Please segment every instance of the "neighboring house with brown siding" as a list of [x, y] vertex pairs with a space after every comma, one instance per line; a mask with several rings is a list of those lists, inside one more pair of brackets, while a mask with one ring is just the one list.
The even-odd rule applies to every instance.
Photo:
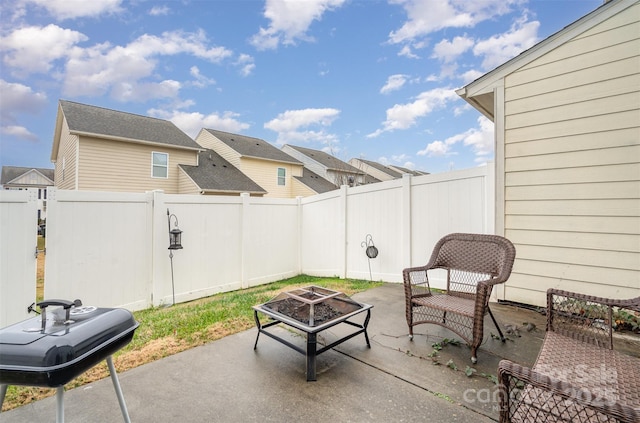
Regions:
[[547, 288], [557, 288], [616, 299], [640, 296], [640, 3], [636, 0], [614, 0], [607, 3], [516, 57], [457, 91], [460, 96], [495, 123], [496, 150], [496, 233], [507, 237], [516, 245], [517, 254], [511, 278], [498, 292], [499, 298], [523, 303], [544, 305]]
[[282, 148], [283, 151], [304, 163], [304, 167], [330, 182], [335, 184], [336, 188], [343, 185], [355, 186], [364, 184], [365, 173], [357, 168], [323, 151], [286, 144]]
[[180, 193], [180, 174], [179, 165], [198, 165], [198, 152], [204, 150], [197, 143], [169, 121], [63, 100], [60, 99], [52, 150], [51, 159], [55, 166], [55, 185], [60, 189], [107, 191], [140, 192], [160, 189], [168, 193]]
[[54, 169], [7, 166], [3, 166], [0, 178], [0, 186], [6, 190], [13, 190], [36, 189], [38, 201], [38, 220], [46, 220], [46, 209], [47, 187], [54, 186]]
[[251, 179], [266, 191], [265, 197], [292, 198], [298, 195], [301, 189], [298, 185], [300, 182], [293, 177], [303, 177], [303, 163], [287, 154], [264, 140], [252, 137], [210, 129], [203, 128], [196, 138], [196, 142], [202, 147], [213, 150]]

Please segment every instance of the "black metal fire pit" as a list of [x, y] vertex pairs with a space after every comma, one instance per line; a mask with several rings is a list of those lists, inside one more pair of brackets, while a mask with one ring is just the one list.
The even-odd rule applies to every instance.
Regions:
[[[367, 328], [369, 322], [371, 305], [356, 302], [343, 293], [316, 286], [311, 286], [282, 293], [267, 303], [254, 306], [254, 316], [258, 331], [254, 346], [256, 350], [259, 336], [262, 333], [307, 356], [306, 376], [308, 381], [316, 381], [316, 356], [360, 334], [364, 334], [367, 346], [370, 347]], [[317, 349], [317, 333], [344, 322], [359, 329], [320, 349]], [[307, 337], [306, 350], [264, 329], [282, 323], [306, 332]], [[366, 311], [366, 316], [363, 324], [352, 322], [347, 319]], [[259, 320], [258, 311], [270, 317], [273, 321], [263, 325]]]
[[[128, 344], [131, 340], [138, 325], [133, 316], [128, 310], [116, 308], [98, 308], [91, 306], [82, 306], [81, 301], [49, 300], [38, 303], [41, 310], [41, 316], [25, 320], [0, 330], [0, 407], [3, 403], [8, 385], [19, 385], [49, 387], [57, 387], [57, 422], [64, 421], [64, 408], [63, 403], [64, 385], [104, 359], [107, 363], [125, 422], [130, 421], [111, 355]], [[50, 311], [46, 310], [50, 306], [59, 306], [63, 307]]]

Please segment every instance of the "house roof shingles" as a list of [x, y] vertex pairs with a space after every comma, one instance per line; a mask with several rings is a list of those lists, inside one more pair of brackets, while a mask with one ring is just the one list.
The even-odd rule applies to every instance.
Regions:
[[34, 170], [38, 172], [53, 182], [54, 180], [54, 169], [40, 168], [19, 167], [15, 166], [3, 166], [1, 175], [0, 180], [0, 184], [4, 185], [9, 184], [16, 179], [30, 171]]
[[316, 161], [330, 170], [334, 170], [343, 172], [347, 172], [357, 174], [364, 174], [364, 172], [353, 166], [323, 151], [292, 145], [287, 146], [294, 149]]
[[224, 143], [242, 156], [250, 157], [280, 162], [290, 163], [302, 165], [303, 163], [287, 154], [269, 143], [261, 139], [242, 135], [204, 128], [204, 129]]
[[203, 149], [195, 141], [177, 127], [170, 121], [133, 114], [64, 100], [60, 100], [60, 105], [69, 127], [70, 132], [90, 134], [105, 137], [119, 138], [133, 141], [171, 145], [172, 146], [197, 150]]
[[393, 177], [394, 178], [401, 178], [402, 174], [388, 167], [376, 162], [363, 159], [357, 159], [359, 160], [367, 165], [387, 174]]
[[198, 186], [201, 190], [230, 193], [228, 192], [236, 193], [247, 192], [251, 194], [267, 194], [265, 190], [213, 150], [207, 150], [199, 153], [199, 157], [198, 166], [188, 165], [179, 165]]
[[310, 189], [319, 194], [330, 191], [338, 189], [336, 185], [321, 177], [307, 168], [305, 167], [303, 170], [303, 176], [294, 176], [294, 178], [310, 188]]

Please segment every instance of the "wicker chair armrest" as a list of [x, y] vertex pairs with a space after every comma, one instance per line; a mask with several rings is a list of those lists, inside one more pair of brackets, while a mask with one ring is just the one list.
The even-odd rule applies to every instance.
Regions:
[[615, 313], [620, 309], [626, 309], [634, 311], [640, 311], [640, 297], [629, 299], [613, 299], [594, 296], [556, 289], [548, 289], [547, 294], [547, 330], [560, 332], [572, 337], [577, 337], [588, 342], [593, 342], [611, 349], [613, 348], [613, 328]]
[[617, 307], [636, 311], [640, 311], [640, 297], [629, 299], [613, 299], [589, 295], [568, 291], [551, 288], [547, 291], [548, 302], [553, 296], [558, 296], [600, 304], [604, 306]]
[[[640, 410], [590, 391], [585, 388], [560, 379], [542, 374], [532, 369], [507, 360], [500, 360], [498, 367], [500, 410], [500, 422], [511, 422], [510, 410], [518, 405], [512, 403], [517, 401], [516, 390], [521, 389], [527, 385], [549, 393], [544, 398], [550, 408], [567, 400], [579, 405], [613, 417], [622, 422], [637, 423], [640, 418]], [[536, 415], [536, 421], [544, 421], [548, 419], [543, 416]], [[555, 404], [549, 404], [548, 401], [554, 401], [551, 395], [555, 396]], [[544, 409], [538, 411], [544, 414]]]

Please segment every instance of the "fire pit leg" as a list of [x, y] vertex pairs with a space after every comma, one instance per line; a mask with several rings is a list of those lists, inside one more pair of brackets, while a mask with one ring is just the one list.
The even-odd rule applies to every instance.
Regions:
[[106, 359], [106, 360], [112, 380], [123, 416], [125, 423], [130, 423], [128, 412], [122, 391], [120, 386], [115, 367], [113, 363], [112, 357], [110, 354]]
[[307, 354], [306, 352], [307, 360], [306, 372], [307, 376], [307, 381], [316, 381], [316, 367], [317, 335], [315, 332], [307, 334]]

